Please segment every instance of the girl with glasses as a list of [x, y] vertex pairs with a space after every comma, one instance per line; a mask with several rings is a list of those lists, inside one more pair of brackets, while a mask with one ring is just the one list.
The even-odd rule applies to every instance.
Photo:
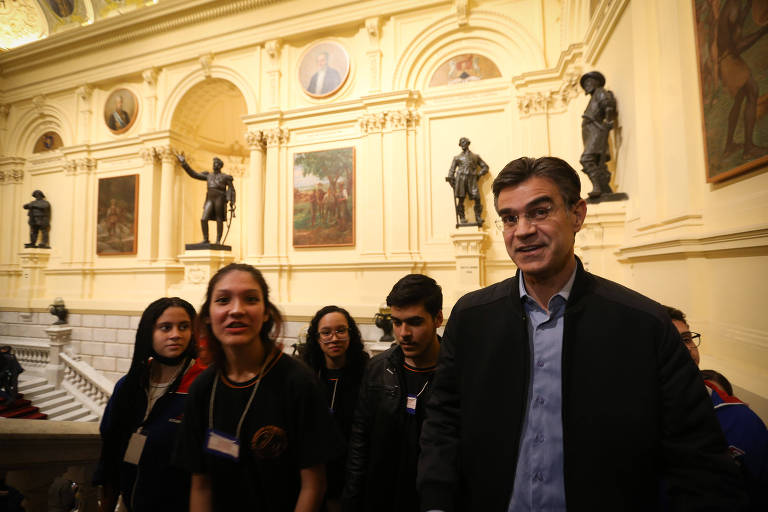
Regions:
[[[303, 359], [319, 377], [325, 386], [327, 404], [345, 440], [348, 441], [359, 388], [364, 370], [369, 357], [364, 348], [360, 331], [354, 320], [346, 310], [337, 306], [331, 305], [322, 308], [314, 315], [309, 326]], [[340, 510], [340, 499], [344, 484], [346, 454], [343, 454], [328, 465], [328, 489], [326, 503], [326, 509], [330, 512]]]

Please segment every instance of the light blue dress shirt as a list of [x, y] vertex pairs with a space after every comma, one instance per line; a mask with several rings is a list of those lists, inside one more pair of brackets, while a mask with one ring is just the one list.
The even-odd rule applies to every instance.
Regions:
[[528, 402], [519, 451], [513, 492], [507, 512], [521, 512], [538, 511], [557, 512], [566, 510], [563, 461], [562, 384], [562, 348], [565, 308], [576, 274], [575, 270], [563, 289], [551, 298], [546, 312], [527, 292], [522, 273], [519, 282], [519, 290], [528, 323], [529, 342], [531, 349], [531, 379], [529, 387]]

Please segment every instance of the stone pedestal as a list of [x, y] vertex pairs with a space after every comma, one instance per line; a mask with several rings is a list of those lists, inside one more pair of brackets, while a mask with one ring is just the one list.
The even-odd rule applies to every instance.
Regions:
[[218, 269], [234, 261], [234, 256], [229, 251], [207, 250], [189, 250], [178, 257], [184, 267], [184, 278], [181, 283], [170, 287], [169, 292], [186, 300], [197, 307], [203, 302], [206, 288], [210, 279]]
[[478, 227], [469, 228], [453, 231], [450, 236], [454, 245], [456, 264], [456, 281], [457, 299], [466, 293], [473, 291], [485, 286], [485, 252], [488, 235]]
[[45, 287], [45, 278], [44, 271], [47, 267], [51, 250], [42, 248], [26, 248], [19, 253], [21, 264], [21, 268], [22, 272], [17, 297], [30, 299], [42, 297]]
[[64, 372], [64, 366], [59, 356], [64, 351], [70, 346], [71, 336], [72, 331], [71, 327], [60, 325], [53, 325], [45, 330], [49, 338], [49, 346], [50, 346], [48, 363], [45, 369], [45, 375], [49, 383], [54, 384], [57, 388], [61, 383]]
[[581, 229], [576, 236], [575, 252], [582, 259], [585, 269], [598, 275], [609, 275], [616, 276], [621, 275], [621, 267], [615, 253], [624, 241], [627, 201], [612, 201], [590, 204], [587, 209], [587, 216]]

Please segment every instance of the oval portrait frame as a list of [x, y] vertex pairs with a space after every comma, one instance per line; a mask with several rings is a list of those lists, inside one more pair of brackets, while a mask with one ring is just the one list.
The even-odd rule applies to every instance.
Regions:
[[[124, 88], [119, 88], [112, 91], [107, 98], [105, 102], [103, 111], [105, 124], [112, 134], [122, 134], [129, 130], [133, 125], [138, 117], [139, 111], [139, 104], [137, 96], [130, 89]], [[127, 115], [128, 120], [126, 123], [124, 115], [118, 113], [117, 102], [119, 97], [123, 106], [119, 109]]]
[[[351, 60], [348, 52], [342, 44], [332, 40], [324, 40], [312, 44], [303, 53], [299, 61], [297, 72], [299, 83], [304, 93], [311, 97], [320, 99], [329, 97], [335, 94], [344, 86], [350, 74]], [[326, 68], [324, 75], [321, 71], [324, 56]], [[317, 84], [318, 78], [322, 78], [323, 83]]]

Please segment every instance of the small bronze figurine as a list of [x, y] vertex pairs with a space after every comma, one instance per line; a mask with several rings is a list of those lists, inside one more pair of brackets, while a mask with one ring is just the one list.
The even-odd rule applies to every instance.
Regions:
[[594, 189], [588, 193], [588, 202], [596, 202], [626, 199], [627, 195], [623, 193], [615, 194], [610, 185], [611, 174], [606, 164], [610, 159], [608, 140], [610, 130], [614, 128], [617, 112], [617, 104], [613, 94], [610, 90], [604, 89], [605, 77], [599, 71], [591, 71], [581, 76], [580, 83], [586, 94], [591, 96], [588, 106], [582, 116], [582, 135], [584, 147], [584, 151], [580, 159], [582, 170], [590, 179]]
[[[189, 166], [182, 154], [176, 154], [177, 158], [180, 164], [190, 177], [207, 182], [207, 193], [203, 209], [201, 224], [203, 236], [203, 241], [198, 244], [186, 244], [186, 249], [207, 249], [232, 250], [229, 246], [221, 245], [223, 236], [225, 241], [227, 235], [223, 233], [223, 225], [227, 218], [227, 204], [229, 204], [229, 220], [227, 224], [227, 233], [235, 214], [235, 202], [236, 196], [232, 176], [221, 172], [223, 161], [217, 157], [213, 157], [213, 172], [196, 172]], [[216, 220], [217, 231], [216, 244], [211, 244], [209, 240], [208, 220]]]
[[378, 312], [374, 317], [374, 322], [376, 326], [384, 331], [384, 334], [380, 337], [379, 341], [386, 342], [390, 342], [395, 340], [393, 333], [393, 324], [390, 313], [384, 313]]
[[[28, 210], [30, 233], [30, 242], [25, 244], [25, 248], [50, 248], [49, 241], [49, 237], [51, 210], [50, 204], [45, 198], [43, 192], [39, 190], [35, 190], [31, 195], [36, 199], [22, 206]], [[38, 236], [38, 233], [42, 233], [42, 240], [40, 244], [36, 244]]]
[[[483, 208], [478, 188], [478, 179], [488, 173], [489, 167], [479, 155], [469, 151], [470, 140], [463, 136], [459, 141], [462, 152], [454, 157], [446, 181], [453, 187], [457, 220], [456, 227], [465, 226], [483, 226], [482, 212]], [[465, 196], [474, 201], [475, 222], [471, 223], [466, 221], [464, 206]]]
[[62, 298], [60, 297], [56, 297], [53, 304], [49, 305], [49, 310], [50, 314], [56, 316], [58, 320], [53, 323], [53, 325], [59, 325], [67, 323], [68, 313], [69, 313]]

